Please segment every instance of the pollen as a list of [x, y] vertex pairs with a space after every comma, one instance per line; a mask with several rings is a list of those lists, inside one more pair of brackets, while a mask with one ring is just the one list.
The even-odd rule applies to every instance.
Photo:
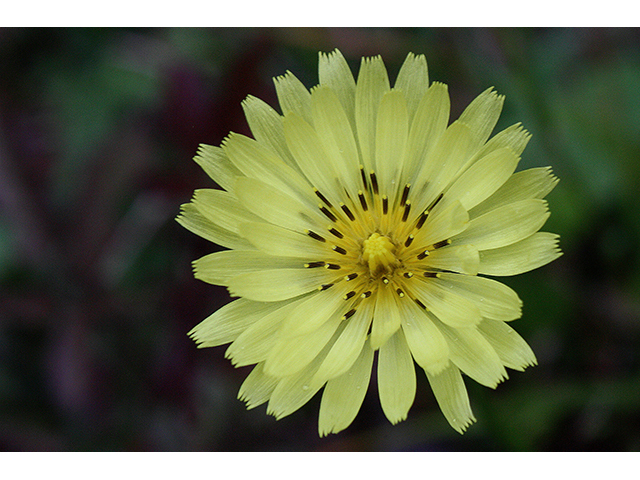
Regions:
[[399, 263], [395, 253], [396, 247], [393, 242], [389, 238], [378, 233], [374, 232], [363, 242], [362, 259], [369, 269], [370, 277], [375, 278], [384, 273], [392, 273]]

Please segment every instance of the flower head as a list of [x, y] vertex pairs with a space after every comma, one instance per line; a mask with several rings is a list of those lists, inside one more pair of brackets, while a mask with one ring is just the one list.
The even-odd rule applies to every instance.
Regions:
[[405, 419], [416, 395], [416, 363], [426, 375], [442, 412], [453, 428], [462, 433], [474, 420], [461, 372], [491, 389], [508, 377], [505, 367], [520, 370], [537, 362], [531, 348], [506, 322], [521, 317], [521, 301], [512, 289], [485, 276], [515, 275], [542, 266], [560, 256], [556, 234], [538, 232], [549, 216], [545, 197], [558, 182], [547, 167], [514, 172], [530, 136], [518, 123], [489, 139], [504, 102], [491, 88], [478, 96], [455, 122], [449, 123], [449, 96], [444, 83], [429, 83], [425, 57], [409, 54], [392, 89], [381, 57], [363, 59], [356, 83], [340, 51], [320, 55], [318, 86], [309, 91], [289, 72], [274, 80], [283, 116], [258, 99], [250, 96], [242, 103], [254, 138], [231, 133], [219, 148], [202, 144], [195, 159], [222, 188], [197, 190], [191, 202], [183, 206], [178, 221], [189, 230], [228, 249], [194, 261], [195, 277], [225, 287], [238, 299], [218, 310], [189, 332], [201, 348], [231, 343], [225, 355], [237, 366], [256, 365], [239, 390], [249, 409], [268, 402], [267, 412], [280, 419], [298, 409], [323, 388], [318, 431], [323, 435], [347, 428], [362, 405], [377, 354], [377, 383], [382, 410], [393, 424]]

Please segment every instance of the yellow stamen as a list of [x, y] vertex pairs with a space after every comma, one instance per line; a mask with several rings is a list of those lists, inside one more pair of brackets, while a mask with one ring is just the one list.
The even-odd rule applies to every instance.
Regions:
[[383, 236], [376, 232], [370, 235], [368, 239], [363, 242], [362, 260], [368, 265], [371, 276], [376, 276], [383, 272], [391, 273], [398, 263], [394, 252], [396, 247], [388, 237]]

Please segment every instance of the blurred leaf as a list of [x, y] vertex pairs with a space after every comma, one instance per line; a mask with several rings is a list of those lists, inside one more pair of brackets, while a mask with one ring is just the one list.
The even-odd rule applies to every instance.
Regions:
[[571, 413], [583, 415], [583, 420], [587, 422], [594, 406], [609, 412], [617, 411], [631, 413], [636, 411], [638, 401], [637, 394], [640, 389], [640, 377], [615, 380], [565, 380], [558, 382], [549, 382], [545, 385], [530, 386], [513, 391], [509, 395], [496, 397], [491, 407], [494, 412], [491, 420], [499, 424], [499, 430], [503, 436], [507, 449], [518, 451], [535, 451], [540, 449], [558, 427], [559, 423]]
[[54, 199], [65, 204], [72, 200], [84, 173], [87, 163], [102, 160], [96, 154], [96, 148], [105, 142], [108, 136], [113, 133], [120, 121], [132, 111], [137, 111], [153, 108], [158, 105], [160, 97], [160, 80], [157, 72], [133, 65], [126, 61], [116, 42], [110, 49], [101, 50], [96, 58], [92, 58], [89, 64], [60, 64], [53, 61], [43, 64], [41, 74], [45, 79], [45, 88], [48, 104], [55, 108], [61, 140], [61, 156], [53, 193]]

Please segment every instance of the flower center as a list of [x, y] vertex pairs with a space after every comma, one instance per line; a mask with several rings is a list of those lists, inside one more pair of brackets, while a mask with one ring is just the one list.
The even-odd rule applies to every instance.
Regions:
[[398, 261], [394, 253], [396, 247], [392, 241], [386, 236], [381, 235], [377, 232], [372, 234], [363, 242], [362, 259], [365, 264], [368, 265], [371, 277], [375, 278], [382, 273], [391, 273], [398, 265]]

